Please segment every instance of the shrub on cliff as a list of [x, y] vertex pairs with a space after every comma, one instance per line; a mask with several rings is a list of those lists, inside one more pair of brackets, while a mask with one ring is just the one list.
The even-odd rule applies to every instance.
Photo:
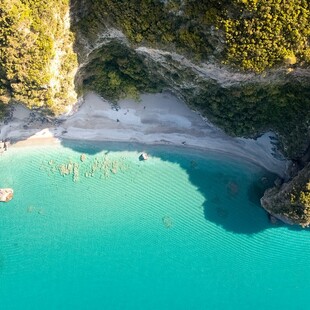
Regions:
[[97, 92], [111, 101], [114, 101], [126, 97], [138, 99], [140, 92], [157, 92], [161, 90], [164, 85], [164, 83], [158, 75], [155, 79], [154, 74], [151, 76], [141, 58], [127, 47], [117, 42], [112, 42], [103, 47], [98, 51], [94, 51], [90, 56], [91, 61], [81, 70], [79, 74], [82, 78], [84, 90], [92, 90]]
[[222, 20], [224, 27], [228, 46], [226, 63], [230, 63], [235, 64], [246, 70], [252, 70], [256, 72], [261, 72], [276, 65], [285, 63], [291, 65], [297, 63], [302, 64], [310, 61], [309, 55], [310, 21], [310, 14], [308, 1], [304, 0], [279, 1], [277, 0], [263, 0], [259, 1], [253, 0], [237, 0], [232, 1], [239, 10], [232, 17], [228, 17]]
[[76, 65], [76, 58], [70, 45], [73, 41], [66, 24], [69, 7], [69, 0], [43, 0], [39, 1], [31, 0], [2, 0], [0, 11], [0, 76], [1, 80], [0, 89], [0, 100], [3, 105], [11, 99], [24, 104], [28, 107], [42, 107], [49, 111], [57, 112], [68, 104], [72, 103], [72, 97], [69, 91], [73, 84], [73, 76], [71, 72]]
[[[121, 29], [132, 43], [137, 44], [143, 43], [153, 46], [169, 46], [198, 60], [207, 59], [215, 53], [227, 64], [235, 65], [240, 68], [257, 72], [261, 72], [278, 64], [304, 64], [310, 62], [310, 49], [309, 44], [310, 30], [308, 26], [310, 22], [310, 14], [308, 1], [304, 0], [281, 1], [277, 0], [203, 0], [199, 1], [189, 0], [180, 1], [176, 0], [161, 1], [157, 0], [134, 0], [130, 1], [108, 0], [89, 0], [91, 10], [87, 17], [81, 21], [79, 26], [87, 32], [98, 29], [99, 25], [107, 21]], [[226, 37], [226, 49], [222, 50], [221, 44], [222, 34]]]
[[284, 184], [279, 188], [273, 188], [266, 191], [263, 198], [261, 200], [263, 206], [267, 211], [276, 216], [292, 224], [298, 224], [305, 227], [310, 225], [310, 163], [300, 171], [298, 175], [289, 182]]

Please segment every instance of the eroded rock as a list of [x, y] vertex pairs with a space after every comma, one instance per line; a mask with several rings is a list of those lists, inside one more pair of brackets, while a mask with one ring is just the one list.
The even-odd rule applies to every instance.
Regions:
[[298, 175], [288, 182], [283, 184], [279, 187], [274, 187], [267, 190], [261, 200], [261, 204], [265, 210], [275, 217], [288, 224], [295, 224], [303, 226], [301, 227], [306, 227], [310, 225], [310, 162], [298, 173]]

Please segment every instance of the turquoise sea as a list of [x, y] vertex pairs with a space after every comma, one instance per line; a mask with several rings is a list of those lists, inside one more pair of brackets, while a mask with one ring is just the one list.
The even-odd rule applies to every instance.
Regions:
[[[0, 204], [0, 309], [220, 309], [305, 309], [309, 306], [310, 276], [310, 244], [309, 231], [283, 225], [271, 225], [265, 212], [258, 204], [264, 188], [271, 185], [275, 176], [247, 161], [217, 153], [211, 153], [171, 147], [108, 143], [97, 145], [66, 141], [60, 146], [51, 146], [12, 148], [0, 157], [0, 187], [14, 187], [15, 195], [12, 202]], [[151, 157], [146, 161], [138, 161], [141, 151], [147, 151]]]

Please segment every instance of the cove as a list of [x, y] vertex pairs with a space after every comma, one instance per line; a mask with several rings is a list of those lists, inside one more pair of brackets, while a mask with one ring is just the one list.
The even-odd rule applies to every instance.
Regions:
[[[309, 231], [283, 225], [271, 226], [265, 212], [259, 205], [259, 200], [265, 188], [271, 185], [275, 176], [250, 162], [224, 154], [165, 146], [149, 146], [130, 143], [81, 143], [74, 141], [65, 141], [59, 146], [12, 148], [0, 158], [0, 187], [14, 187], [15, 197], [9, 204], [0, 204], [0, 297], [2, 309], [269, 309], [275, 308], [300, 309], [308, 305], [307, 294], [309, 290], [310, 266], [309, 258], [310, 248]], [[151, 156], [148, 161], [139, 161], [139, 154], [144, 150]]]

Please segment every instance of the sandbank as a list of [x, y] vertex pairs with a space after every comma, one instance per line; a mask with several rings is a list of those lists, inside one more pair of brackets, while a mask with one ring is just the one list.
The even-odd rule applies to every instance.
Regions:
[[287, 166], [287, 162], [276, 148], [276, 136], [270, 132], [257, 139], [234, 138], [227, 135], [221, 130], [210, 123], [198, 113], [190, 109], [186, 104], [171, 93], [166, 92], [158, 94], [142, 94], [139, 102], [127, 99], [119, 101], [117, 105], [113, 105], [94, 93], [86, 94], [76, 110], [69, 115], [63, 116], [55, 121], [44, 117], [19, 105], [14, 105], [9, 119], [0, 124], [0, 139], [8, 139], [14, 142], [13, 147], [19, 146], [58, 143], [63, 139], [98, 141], [135, 142], [150, 144], [157, 144], [176, 145], [184, 147], [198, 148], [207, 151], [217, 151], [244, 158], [253, 162], [283, 177]]

